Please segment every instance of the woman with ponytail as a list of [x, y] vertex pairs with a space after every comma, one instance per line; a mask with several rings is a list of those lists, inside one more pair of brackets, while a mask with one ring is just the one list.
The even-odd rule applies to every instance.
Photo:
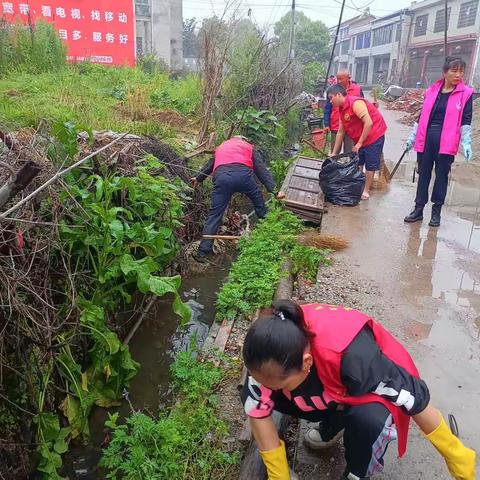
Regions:
[[274, 410], [320, 424], [306, 432], [304, 441], [310, 448], [319, 449], [331, 446], [343, 435], [347, 468], [341, 479], [367, 479], [383, 470], [383, 457], [389, 443], [398, 438], [398, 452], [401, 457], [406, 451], [409, 425], [411, 417], [443, 457], [451, 474], [457, 480], [475, 480], [475, 452], [467, 448], [453, 435], [440, 412], [431, 405], [428, 387], [421, 378], [407, 350], [379, 324], [365, 314], [348, 308], [319, 304], [299, 305], [289, 300], [281, 300], [274, 303], [272, 310], [254, 323], [247, 334], [243, 350], [243, 356], [249, 375], [242, 391], [242, 400], [247, 414], [250, 418], [253, 433], [268, 473], [269, 480], [291, 480], [284, 443], [280, 440], [271, 416]]

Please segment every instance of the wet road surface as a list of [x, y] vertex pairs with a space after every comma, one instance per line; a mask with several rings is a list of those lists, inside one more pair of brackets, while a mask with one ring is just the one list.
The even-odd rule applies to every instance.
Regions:
[[[431, 205], [426, 207], [424, 222], [411, 225], [403, 223], [403, 219], [413, 208], [416, 185], [411, 182], [416, 156], [411, 152], [397, 172], [390, 186], [382, 191], [373, 191], [370, 199], [353, 208], [330, 206], [323, 225], [324, 232], [343, 235], [351, 241], [351, 245], [342, 255], [352, 267], [352, 276], [357, 272], [369, 278], [381, 287], [382, 294], [378, 301], [389, 305], [389, 318], [381, 319], [406, 345], [414, 357], [422, 376], [430, 387], [433, 402], [444, 414], [453, 413], [458, 421], [461, 439], [480, 453], [480, 420], [478, 412], [480, 399], [480, 165], [465, 163], [462, 156], [458, 156], [452, 173], [447, 202], [442, 213], [442, 226], [437, 229], [428, 226]], [[414, 426], [409, 451], [402, 461], [395, 460], [396, 447], [390, 448], [384, 479], [451, 479], [441, 459]], [[385, 150], [385, 161], [391, 169], [402, 153], [402, 148], [410, 129], [397, 121], [403, 114], [381, 109], [389, 126]]]

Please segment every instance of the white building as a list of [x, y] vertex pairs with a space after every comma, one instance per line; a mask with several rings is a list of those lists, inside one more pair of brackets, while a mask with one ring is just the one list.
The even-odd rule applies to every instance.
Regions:
[[366, 25], [351, 30], [351, 55], [353, 59], [352, 77], [361, 85], [369, 86], [377, 84], [397, 83], [401, 68], [405, 60], [408, 42], [408, 32], [411, 22], [411, 17], [405, 9], [382, 18], [376, 18]]
[[183, 21], [182, 0], [135, 0], [136, 26], [136, 50], [137, 56], [149, 54], [154, 54], [164, 61], [173, 70], [181, 70], [183, 67], [183, 48], [182, 44], [183, 32]]
[[480, 88], [479, 42], [480, 24], [480, 15], [479, 0], [448, 0], [448, 12], [447, 16], [448, 34], [447, 53], [444, 50], [445, 10], [443, 0], [428, 0], [418, 3], [413, 2], [409, 10], [413, 13], [413, 21], [411, 30], [408, 51], [408, 65], [402, 82], [407, 86], [414, 86], [418, 83], [425, 87], [441, 77], [444, 60], [446, 55], [458, 56], [464, 59], [467, 65], [466, 76], [466, 81], [474, 85], [477, 89]]

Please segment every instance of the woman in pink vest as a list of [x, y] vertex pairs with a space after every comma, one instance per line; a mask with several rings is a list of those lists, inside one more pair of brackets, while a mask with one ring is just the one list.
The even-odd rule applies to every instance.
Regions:
[[367, 479], [383, 470], [385, 450], [392, 440], [398, 439], [398, 452], [401, 457], [406, 451], [409, 424], [411, 417], [443, 457], [452, 476], [459, 480], [475, 480], [475, 452], [465, 447], [457, 437], [453, 435], [440, 412], [431, 405], [428, 387], [420, 378], [414, 363], [405, 348], [379, 324], [363, 313], [345, 307], [317, 304], [299, 305], [289, 300], [278, 300], [268, 314], [261, 316], [252, 326], [246, 336], [243, 349], [243, 357], [249, 373], [241, 394], [246, 412], [250, 419], [252, 431], [268, 473], [269, 480], [288, 480], [295, 477], [289, 470], [284, 441], [280, 440], [272, 416], [273, 410], [314, 422], [320, 422], [319, 426], [306, 431], [304, 442], [312, 449], [322, 449], [332, 446], [342, 436], [345, 449], [346, 469], [341, 479]]
[[423, 210], [428, 201], [428, 196], [433, 167], [435, 166], [435, 179], [431, 199], [433, 204], [431, 218], [429, 225], [433, 227], [439, 227], [441, 220], [441, 210], [446, 197], [448, 182], [451, 166], [458, 151], [461, 143], [466, 161], [470, 161], [472, 157], [471, 138], [471, 124], [473, 103], [472, 99], [473, 89], [467, 86], [463, 81], [466, 63], [460, 58], [447, 57], [443, 69], [443, 78], [435, 83], [427, 89], [424, 103], [419, 120], [414, 126], [406, 145], [407, 151], [413, 147], [417, 154], [417, 159], [419, 167], [419, 177], [414, 210], [403, 220], [409, 224], [423, 220]]

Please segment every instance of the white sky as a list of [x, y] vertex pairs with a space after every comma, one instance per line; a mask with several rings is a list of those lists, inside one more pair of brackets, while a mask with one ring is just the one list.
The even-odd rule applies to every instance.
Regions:
[[[248, 10], [251, 8], [253, 20], [262, 27], [270, 28], [286, 13], [291, 11], [291, 0], [229, 0], [240, 2], [239, 16], [247, 17]], [[341, 7], [341, 0], [297, 0], [297, 8], [313, 20], [321, 20], [329, 27], [337, 25]], [[356, 16], [368, 6], [372, 14], [380, 17], [411, 5], [411, 0], [347, 0], [343, 18], [345, 20]], [[195, 17], [200, 20], [211, 16], [215, 13], [221, 16], [228, 0], [183, 0], [183, 15], [184, 19]]]

